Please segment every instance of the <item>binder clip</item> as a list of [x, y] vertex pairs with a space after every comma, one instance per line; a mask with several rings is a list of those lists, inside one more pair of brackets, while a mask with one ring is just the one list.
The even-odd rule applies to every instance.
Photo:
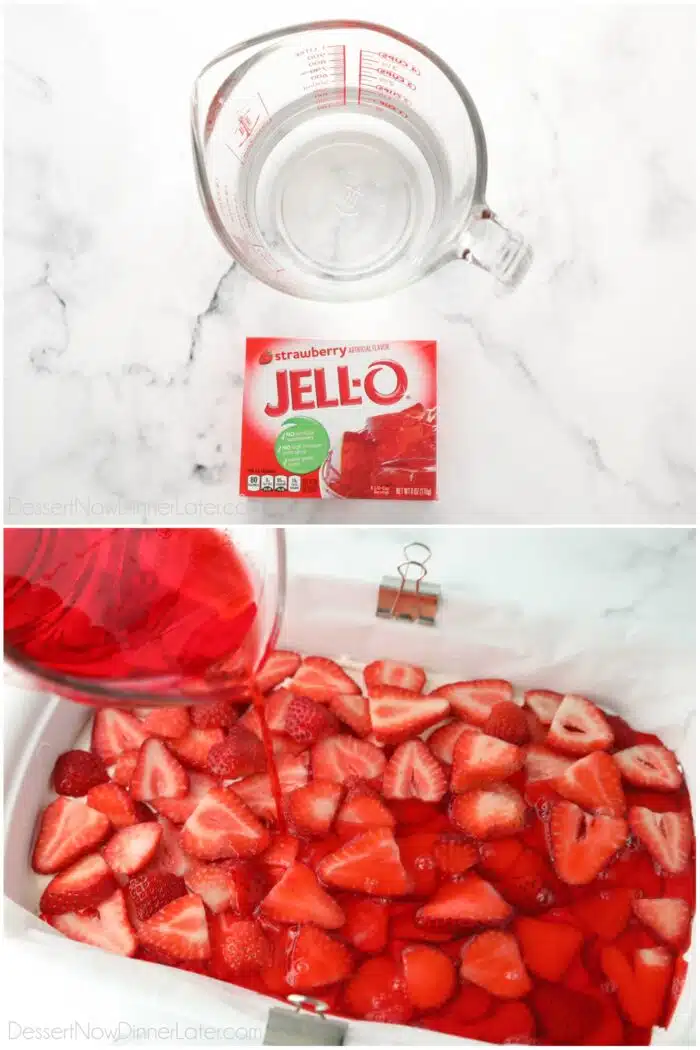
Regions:
[[310, 1046], [343, 1045], [348, 1028], [347, 1023], [325, 1017], [329, 1005], [322, 1000], [300, 994], [291, 994], [286, 998], [297, 1008], [293, 1011], [283, 1008], [273, 1007], [269, 1012], [267, 1025], [262, 1045], [305, 1045]]
[[430, 626], [435, 625], [441, 598], [440, 585], [424, 582], [428, 571], [426, 567], [432, 553], [428, 545], [418, 542], [413, 542], [403, 547], [404, 559], [397, 567], [398, 576], [388, 576], [382, 577], [379, 587], [376, 612], [377, 617], [402, 620]]

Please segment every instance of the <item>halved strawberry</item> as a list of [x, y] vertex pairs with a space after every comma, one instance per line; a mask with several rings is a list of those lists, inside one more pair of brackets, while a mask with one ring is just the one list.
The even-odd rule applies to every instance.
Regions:
[[528, 728], [530, 742], [534, 744], [542, 744], [547, 737], [548, 727], [539, 720], [533, 711], [525, 709], [524, 713]]
[[39, 910], [41, 914], [52, 915], [68, 912], [76, 912], [95, 909], [100, 903], [113, 894], [117, 887], [112, 871], [101, 855], [96, 853], [82, 858], [54, 877], [44, 890], [40, 899]]
[[435, 689], [428, 695], [447, 699], [453, 712], [461, 718], [477, 726], [483, 726], [495, 704], [505, 701], [511, 701], [513, 697], [513, 687], [509, 681], [494, 679], [484, 679], [451, 683]]
[[673, 970], [673, 958], [666, 948], [657, 947], [637, 950], [630, 962], [617, 946], [605, 945], [601, 952], [601, 965], [607, 977], [614, 984], [621, 1009], [632, 1023], [644, 1028], [650, 1028], [661, 1020]]
[[260, 905], [260, 910], [268, 919], [285, 924], [313, 923], [326, 929], [338, 929], [346, 920], [342, 909], [337, 903], [322, 887], [312, 870], [302, 863], [294, 863], [269, 892]]
[[288, 951], [288, 965], [286, 977], [288, 984], [297, 991], [305, 992], [343, 980], [350, 974], [352, 967], [352, 957], [346, 946], [324, 931], [311, 925], [304, 925], [291, 934], [291, 944]]
[[382, 788], [385, 798], [398, 799], [417, 798], [427, 802], [438, 802], [447, 791], [447, 777], [443, 768], [421, 739], [413, 739], [400, 744], [395, 750], [384, 771]]
[[464, 734], [457, 740], [454, 749], [451, 784], [451, 790], [459, 792], [489, 785], [505, 779], [515, 773], [521, 767], [524, 760], [524, 751], [515, 745], [483, 734]]
[[515, 703], [508, 701], [498, 702], [493, 706], [483, 726], [483, 731], [490, 736], [518, 745], [526, 744], [530, 737], [529, 725], [524, 710]]
[[274, 882], [278, 881], [289, 867], [296, 861], [300, 853], [300, 839], [295, 835], [272, 832], [269, 845], [258, 858], [259, 863], [265, 867]]
[[340, 888], [382, 897], [402, 896], [410, 890], [410, 881], [401, 862], [398, 846], [391, 831], [386, 828], [378, 828], [359, 835], [337, 850], [325, 856], [317, 866], [317, 874], [326, 884]]
[[176, 824], [183, 824], [195, 809], [199, 801], [208, 791], [217, 786], [217, 780], [213, 777], [205, 774], [192, 771], [188, 774], [189, 780], [188, 794], [181, 798], [155, 798], [150, 800], [150, 804], [157, 812]]
[[672, 978], [663, 1018], [660, 1026], [668, 1028], [673, 1017], [680, 997], [684, 987], [688, 969], [688, 964], [685, 958], [677, 956], [675, 960]]
[[200, 700], [189, 708], [192, 725], [196, 728], [203, 729], [221, 728], [225, 730], [230, 729], [237, 719], [237, 710], [232, 699], [227, 696], [212, 700]]
[[256, 676], [256, 686], [261, 693], [267, 693], [286, 679], [295, 675], [301, 664], [301, 657], [296, 652], [281, 650], [276, 650], [269, 654], [258, 672]]
[[447, 765], [452, 765], [455, 746], [459, 738], [465, 733], [478, 734], [480, 730], [457, 718], [435, 728], [427, 739], [427, 746], [436, 758]]
[[112, 895], [97, 905], [97, 909], [83, 912], [69, 912], [48, 917], [47, 920], [50, 925], [71, 939], [124, 956], [134, 956], [138, 946], [127, 913], [124, 895], [121, 889], [117, 889]]
[[140, 750], [138, 760], [130, 784], [130, 793], [134, 800], [148, 800], [156, 798], [182, 798], [188, 793], [189, 779], [186, 771], [161, 739], [153, 737], [145, 741]]
[[105, 840], [111, 829], [110, 822], [105, 815], [74, 799], [59, 797], [47, 806], [42, 815], [32, 857], [32, 868], [40, 874], [53, 874], [67, 867], [80, 858], [91, 852]]
[[454, 798], [450, 808], [450, 819], [460, 828], [473, 838], [486, 839], [511, 835], [524, 827], [526, 807], [523, 798], [515, 789], [508, 785], [502, 784], [467, 792]]
[[237, 891], [237, 883], [233, 874], [227, 867], [227, 860], [213, 863], [192, 863], [185, 876], [185, 881], [188, 889], [200, 897], [208, 909], [214, 914], [218, 914], [235, 906]]
[[592, 881], [602, 870], [627, 839], [628, 830], [626, 821], [621, 818], [590, 815], [571, 802], [560, 802], [553, 806], [550, 823], [550, 836], [552, 855], [555, 867], [561, 880], [571, 885], [581, 885]]
[[[246, 804], [256, 816], [263, 820], [272, 821], [277, 817], [276, 803], [272, 791], [269, 774], [260, 773], [235, 782], [231, 788]], [[275, 761], [282, 793], [285, 797], [295, 790], [306, 785], [309, 778], [309, 753], [305, 752], [300, 755], [284, 755]]]
[[436, 842], [433, 852], [437, 868], [446, 875], [461, 875], [479, 862], [479, 854], [475, 846], [462, 837], [454, 834], [444, 833]]
[[215, 917], [210, 929], [212, 964], [213, 975], [225, 979], [250, 975], [260, 972], [270, 965], [272, 954], [271, 945], [259, 923], [253, 919], [241, 919], [225, 913]]
[[159, 817], [158, 822], [162, 828], [162, 837], [152, 865], [155, 871], [182, 876], [187, 871], [192, 861], [182, 848], [180, 829], [163, 817]]
[[212, 746], [208, 753], [207, 760], [208, 771], [215, 776], [230, 779], [235, 779], [266, 771], [266, 759], [265, 750], [261, 740], [257, 735], [239, 723], [232, 728], [224, 740]]
[[672, 874], [677, 874], [683, 871], [687, 864], [690, 856], [693, 838], [692, 820], [689, 814], [672, 812], [658, 813], [642, 807], [632, 806], [629, 812], [629, 822], [631, 830], [649, 851], [652, 856], [664, 870]]
[[350, 897], [341, 902], [345, 917], [344, 925], [338, 931], [339, 935], [359, 950], [368, 953], [377, 953], [385, 948], [388, 936], [389, 914], [389, 906], [385, 901], [363, 897]]
[[135, 876], [129, 880], [127, 887], [127, 894], [138, 919], [145, 920], [158, 911], [171, 901], [186, 895], [187, 890], [183, 877], [163, 872], [147, 872]]
[[369, 711], [373, 734], [382, 742], [399, 743], [419, 733], [445, 718], [449, 710], [449, 702], [441, 697], [402, 693], [394, 687], [377, 686], [369, 699]]
[[249, 857], [259, 853], [269, 844], [269, 833], [235, 791], [225, 788], [214, 788], [201, 799], [193, 813], [184, 824], [181, 837], [182, 849], [201, 860], [213, 860], [229, 857]]
[[569, 754], [584, 755], [596, 750], [607, 750], [613, 745], [614, 735], [603, 713], [598, 707], [585, 697], [570, 694], [565, 696], [555, 713], [546, 740], [547, 745]]
[[435, 859], [434, 852], [438, 837], [437, 832], [427, 832], [415, 831], [410, 834], [396, 837], [402, 863], [412, 884], [411, 895], [417, 897], [431, 897], [437, 889], [439, 875]]
[[403, 688], [419, 694], [424, 687], [426, 679], [425, 672], [421, 668], [388, 660], [379, 660], [366, 665], [363, 672], [363, 677], [367, 691], [371, 695], [376, 687], [386, 686]]
[[575, 760], [560, 755], [541, 745], [533, 744], [524, 749], [524, 762], [526, 774], [529, 781], [551, 780], [565, 773]]
[[598, 751], [590, 754], [574, 762], [568, 769], [553, 780], [553, 787], [563, 797], [594, 813], [600, 813], [612, 816], [622, 816], [627, 808], [619, 771], [615, 761], [609, 754]]
[[105, 847], [104, 857], [112, 871], [118, 875], [132, 875], [143, 869], [154, 857], [162, 835], [162, 828], [156, 821], [137, 824], [118, 830]]
[[618, 752], [614, 755], [614, 760], [624, 779], [634, 785], [662, 791], [673, 791], [680, 787], [683, 777], [675, 756], [671, 751], [660, 745], [637, 745]]
[[[294, 695], [289, 689], [278, 688], [265, 697], [264, 708], [264, 718], [271, 733], [283, 733], [287, 711]], [[238, 721], [237, 725], [242, 726], [254, 733], [259, 737], [262, 737], [262, 731], [259, 711], [255, 704], [251, 704]]]
[[386, 759], [381, 749], [364, 740], [358, 740], [347, 734], [343, 734], [325, 738], [317, 743], [312, 750], [312, 768], [314, 778], [334, 781], [340, 783], [346, 783], [352, 778], [360, 778], [370, 781], [382, 775], [386, 764]]
[[161, 951], [178, 959], [189, 960], [200, 960], [210, 958], [210, 942], [206, 914], [201, 897], [190, 894], [169, 903], [152, 915], [139, 926], [138, 937], [141, 944], [153, 950]]
[[135, 802], [127, 791], [119, 785], [112, 782], [95, 786], [89, 790], [86, 801], [88, 807], [105, 815], [115, 828], [122, 828], [139, 822], [139, 815], [137, 811]]
[[528, 848], [523, 848], [511, 866], [493, 882], [495, 886], [507, 902], [521, 913], [539, 915], [545, 910], [567, 903], [568, 895], [566, 888], [555, 877], [548, 862], [540, 853]]
[[343, 791], [342, 786], [331, 781], [317, 780], [293, 791], [287, 797], [287, 809], [290, 822], [298, 834], [321, 836], [327, 834], [333, 822]]
[[418, 922], [474, 926], [500, 925], [511, 917], [511, 908], [492, 885], [478, 876], [470, 873], [458, 880], [442, 885], [437, 891], [434, 897], [418, 910], [416, 917]]
[[466, 943], [462, 951], [460, 972], [462, 977], [478, 985], [499, 998], [510, 999], [518, 999], [528, 994], [532, 985], [523, 961], [517, 939], [510, 933], [492, 930], [481, 933]]
[[577, 920], [587, 934], [593, 934], [604, 940], [613, 940], [620, 935], [627, 926], [630, 918], [635, 892], [635, 890], [621, 887], [614, 887], [597, 891], [579, 899], [572, 904], [572, 910]]
[[508, 1044], [535, 1044], [536, 1026], [532, 1013], [525, 1003], [518, 1001], [501, 1001], [489, 1015], [468, 1025], [463, 1025], [455, 1033], [461, 1038], [487, 1043]]
[[117, 759], [115, 765], [112, 771], [112, 780], [121, 787], [128, 788], [138, 761], [139, 754], [139, 750], [134, 749], [123, 752]]
[[90, 788], [109, 780], [109, 776], [102, 760], [99, 756], [90, 752], [81, 750], [71, 750], [59, 756], [54, 766], [51, 779], [54, 789], [58, 795], [77, 797], [85, 796]]
[[351, 1015], [369, 1021], [400, 1024], [404, 1024], [410, 1020], [414, 1012], [403, 977], [398, 965], [393, 959], [383, 956], [379, 956], [363, 962], [345, 986], [344, 995], [345, 1007]]
[[408, 998], [418, 1011], [435, 1009], [444, 1004], [454, 993], [457, 982], [454, 964], [451, 959], [438, 948], [426, 945], [414, 944], [402, 949], [400, 960]]
[[339, 694], [348, 695], [361, 692], [359, 687], [350, 676], [345, 673], [339, 665], [332, 660], [321, 657], [310, 656], [305, 658], [289, 683], [288, 688], [297, 695], [302, 695], [321, 702], [328, 702], [335, 696]]
[[408, 799], [404, 800], [387, 800], [388, 807], [395, 817], [397, 824], [418, 830], [419, 827], [425, 830], [443, 830], [437, 826], [443, 823], [449, 827], [449, 822], [445, 814], [433, 804], [424, 802], [418, 799]]
[[367, 830], [380, 827], [393, 828], [395, 824], [395, 819], [392, 813], [376, 795], [366, 788], [359, 786], [349, 790], [346, 798], [340, 807], [335, 822], [335, 831], [343, 839], [351, 838]]
[[613, 862], [598, 876], [602, 887], [626, 887], [639, 891], [643, 896], [654, 898], [664, 894], [662, 880], [649, 853], [633, 838], [620, 852]]
[[479, 844], [479, 865], [488, 875], [497, 877], [505, 873], [512, 867], [523, 852], [524, 846], [521, 836], [516, 836], [499, 840], [487, 841]]
[[543, 1035], [547, 1043], [556, 1045], [585, 1044], [589, 1033], [599, 1026], [602, 1016], [602, 1009], [596, 996], [559, 984], [545, 983], [535, 984], [529, 1001], [538, 1023], [538, 1029]]
[[527, 690], [524, 694], [524, 705], [534, 712], [540, 722], [544, 725], [550, 725], [562, 700], [564, 695], [560, 693], [548, 690]]
[[531, 973], [548, 981], [557, 982], [566, 972], [583, 943], [583, 934], [574, 926], [568, 923], [547, 921], [535, 918], [521, 916], [515, 920], [514, 928], [527, 968]]
[[187, 732], [190, 727], [190, 717], [186, 706], [163, 706], [151, 709], [146, 712], [143, 710], [139, 712], [144, 728], [149, 735], [170, 739], [178, 738]]
[[637, 918], [646, 926], [652, 930], [660, 939], [676, 948], [681, 948], [686, 944], [690, 926], [691, 910], [685, 900], [679, 898], [643, 899], [632, 900], [632, 909]]
[[106, 765], [112, 764], [123, 751], [140, 748], [149, 735], [142, 723], [134, 715], [116, 708], [101, 708], [95, 713], [92, 731], [91, 749], [96, 752]]
[[418, 908], [415, 902], [391, 902], [390, 907], [390, 943], [420, 942], [431, 943], [447, 943], [452, 941], [454, 931], [450, 927], [449, 923], [422, 924], [417, 921]]
[[332, 698], [329, 705], [330, 709], [341, 721], [347, 725], [359, 736], [363, 737], [369, 734], [372, 729], [369, 711], [369, 705], [366, 697], [359, 693], [355, 694], [336, 695]]
[[211, 748], [224, 740], [224, 732], [221, 728], [207, 729], [192, 728], [180, 738], [171, 741], [170, 745], [171, 749], [182, 763], [187, 767], [206, 772], [208, 768], [208, 756]]
[[304, 696], [294, 696], [288, 705], [284, 725], [284, 732], [297, 742], [307, 747], [313, 744], [322, 737], [330, 735], [339, 729], [338, 721], [329, 709], [309, 698]]

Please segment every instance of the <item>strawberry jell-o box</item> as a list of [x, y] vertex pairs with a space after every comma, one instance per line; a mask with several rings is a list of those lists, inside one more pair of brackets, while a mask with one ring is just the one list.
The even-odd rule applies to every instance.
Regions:
[[435, 500], [437, 496], [436, 342], [410, 341], [333, 343], [293, 339], [248, 338], [247, 342], [242, 428], [240, 494], [248, 497], [317, 499], [326, 498], [409, 500]]

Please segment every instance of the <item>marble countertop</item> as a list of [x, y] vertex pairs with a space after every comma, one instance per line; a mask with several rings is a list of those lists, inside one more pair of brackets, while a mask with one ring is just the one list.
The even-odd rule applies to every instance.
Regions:
[[[5, 519], [8, 524], [92, 521], [402, 523], [688, 523], [694, 520], [694, 9], [608, 5], [529, 11], [454, 4], [356, 0], [340, 14], [392, 24], [438, 51], [464, 80], [479, 106], [489, 143], [489, 203], [534, 244], [536, 263], [519, 292], [499, 299], [489, 278], [456, 262], [406, 291], [372, 303], [328, 306], [293, 300], [258, 283], [227, 257], [209, 229], [197, 198], [188, 135], [188, 102], [192, 81], [202, 65], [226, 46], [289, 21], [286, 5], [270, 0], [265, 5], [191, 6], [171, 18], [160, 9], [19, 5], [6, 8]], [[440, 499], [437, 504], [255, 502], [237, 497], [242, 366], [245, 335], [282, 335], [317, 338], [432, 338], [440, 340]], [[293, 9], [296, 20], [329, 17], [328, 2], [305, 0]]]

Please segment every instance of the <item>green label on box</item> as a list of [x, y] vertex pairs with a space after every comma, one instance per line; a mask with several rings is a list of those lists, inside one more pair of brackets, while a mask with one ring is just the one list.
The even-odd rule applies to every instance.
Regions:
[[275, 442], [275, 454], [278, 464], [288, 472], [301, 475], [310, 473], [320, 467], [327, 458], [330, 447], [330, 441], [327, 431], [317, 420], [307, 417], [291, 417], [282, 423], [282, 429]]

